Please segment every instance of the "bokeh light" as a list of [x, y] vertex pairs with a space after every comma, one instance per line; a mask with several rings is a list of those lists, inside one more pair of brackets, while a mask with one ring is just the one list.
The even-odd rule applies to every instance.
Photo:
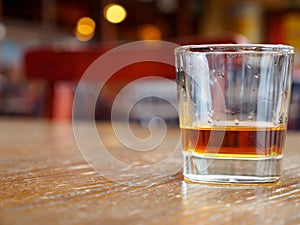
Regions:
[[84, 17], [80, 19], [79, 19], [76, 26], [76, 30], [75, 34], [78, 40], [83, 41], [87, 41], [93, 38], [95, 31], [96, 24], [94, 20], [88, 17]]
[[114, 23], [119, 23], [125, 20], [127, 14], [126, 10], [122, 5], [116, 4], [110, 4], [106, 5], [103, 12], [104, 16], [109, 22]]
[[146, 24], [139, 28], [138, 32], [138, 36], [140, 40], [161, 40], [162, 38], [162, 33], [160, 29], [156, 26], [152, 24]]

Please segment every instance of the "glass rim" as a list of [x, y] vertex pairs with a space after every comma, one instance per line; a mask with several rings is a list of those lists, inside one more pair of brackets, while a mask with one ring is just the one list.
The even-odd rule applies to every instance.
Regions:
[[296, 49], [292, 46], [283, 44], [194, 44], [196, 45], [193, 44], [189, 45], [185, 45], [175, 48], [174, 52], [177, 53], [182, 53], [186, 52], [193, 53], [198, 53], [196, 54], [203, 53], [203, 54], [212, 53], [232, 54], [239, 53], [237, 54], [246, 53], [283, 53], [294, 54], [295, 50]]

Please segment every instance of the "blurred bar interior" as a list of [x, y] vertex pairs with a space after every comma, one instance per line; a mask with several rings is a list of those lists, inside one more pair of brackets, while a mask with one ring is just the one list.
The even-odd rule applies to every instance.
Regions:
[[[0, 115], [8, 117], [44, 117], [62, 120], [70, 120], [73, 96], [76, 84], [89, 63], [106, 51], [121, 44], [139, 40], [162, 40], [174, 42], [179, 44], [196, 43], [226, 43], [230, 42], [243, 43], [282, 43], [292, 45], [300, 50], [300, 0], [247, 0], [243, 1], [237, 0], [125, 0], [0, 0]], [[96, 112], [95, 119], [109, 119], [110, 109], [113, 99], [124, 85], [116, 83], [117, 77], [103, 92], [103, 97], [99, 97], [99, 108]], [[299, 109], [300, 93], [299, 75], [297, 68], [299, 57], [296, 57], [296, 64], [294, 78], [290, 120], [290, 129], [298, 129], [300, 125]], [[171, 90], [165, 95], [173, 95], [176, 102], [176, 86], [154, 82], [141, 83], [142, 89], [135, 85], [127, 96], [138, 95], [138, 91], [149, 91], [156, 92], [162, 89]], [[164, 108], [164, 101], [152, 99], [146, 99], [139, 104], [151, 103], [156, 105], [156, 114], [162, 112]], [[166, 110], [168, 115], [166, 119], [177, 121], [176, 109]], [[175, 70], [166, 68], [165, 78], [175, 79]], [[90, 85], [83, 91], [84, 95], [83, 104], [88, 104]], [[138, 105], [131, 115], [135, 119], [134, 113], [146, 114]], [[74, 65], [81, 61], [82, 65], [78, 70], [74, 71]], [[148, 114], [150, 108], [144, 107]], [[149, 114], [143, 119], [147, 120]]]

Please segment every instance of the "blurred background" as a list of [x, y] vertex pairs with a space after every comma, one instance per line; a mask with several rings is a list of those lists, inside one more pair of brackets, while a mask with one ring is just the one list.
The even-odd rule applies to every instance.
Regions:
[[[70, 120], [72, 100], [76, 84], [84, 71], [91, 62], [106, 51], [121, 44], [138, 40], [165, 40], [180, 44], [191, 43], [282, 43], [292, 45], [300, 50], [300, 0], [243, 0], [114, 0], [0, 0], [0, 115], [8, 117], [19, 116]], [[298, 128], [298, 121], [300, 94], [298, 84], [298, 57], [297, 55], [291, 109], [290, 122], [290, 128]], [[107, 119], [109, 115], [113, 93], [120, 90], [118, 84], [111, 82], [111, 86], [106, 90], [106, 97], [99, 100], [100, 110], [96, 112], [96, 119]], [[91, 87], [87, 87], [83, 92], [85, 96], [83, 103], [87, 102]], [[170, 79], [175, 78], [175, 71], [167, 70], [165, 76]], [[85, 64], [75, 71], [74, 66], [77, 62], [86, 60]], [[170, 94], [174, 93], [174, 87], [170, 87]], [[172, 112], [170, 118], [177, 120]]]

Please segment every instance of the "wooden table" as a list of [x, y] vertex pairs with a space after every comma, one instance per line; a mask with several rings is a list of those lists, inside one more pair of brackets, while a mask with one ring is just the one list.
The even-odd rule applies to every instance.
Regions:
[[[0, 224], [165, 224], [254, 224], [300, 224], [300, 133], [294, 132], [288, 132], [285, 154], [283, 164], [283, 176], [279, 183], [272, 185], [250, 186], [188, 184], [183, 181], [182, 171], [178, 171], [171, 175], [162, 170], [153, 174], [153, 179], [146, 178], [144, 183], [128, 185], [126, 182], [134, 181], [138, 176], [129, 172], [125, 180], [121, 182], [108, 179], [89, 167], [78, 149], [74, 138], [71, 124], [36, 120], [0, 119]], [[99, 132], [102, 132], [103, 141], [117, 152], [125, 149], [112, 135], [111, 127], [106, 124], [98, 124]], [[137, 157], [127, 163], [136, 166], [140, 163], [149, 163], [158, 154], [162, 154], [164, 148], [167, 153], [168, 142], [177, 141], [179, 130], [171, 127], [169, 140], [160, 152], [151, 152], [151, 157]], [[137, 133], [142, 133], [137, 126]], [[126, 154], [120, 154], [126, 159]]]

